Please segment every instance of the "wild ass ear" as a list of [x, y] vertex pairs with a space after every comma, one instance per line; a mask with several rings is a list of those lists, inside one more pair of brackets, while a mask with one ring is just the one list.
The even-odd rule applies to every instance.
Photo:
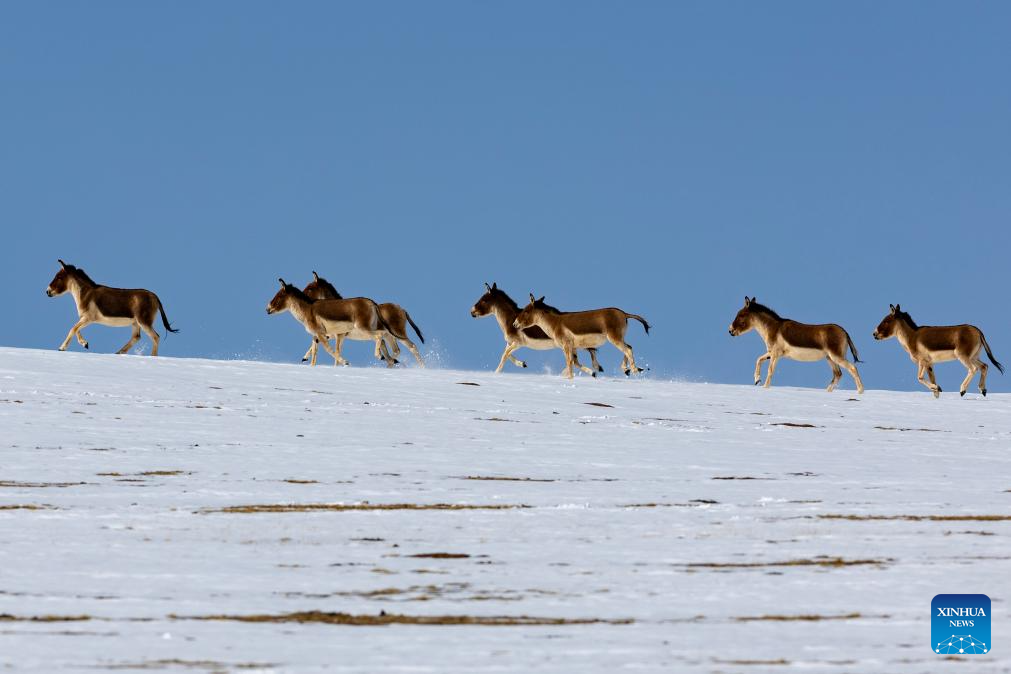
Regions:
[[314, 278], [314, 281], [317, 282], [319, 281], [319, 277], [316, 271], [313, 271], [312, 274]]
[[484, 284], [486, 288], [486, 291], [491, 291], [492, 289], [492, 287], [488, 285], [486, 281]]
[[538, 302], [543, 303], [545, 299], [546, 296], [541, 296], [539, 300], [537, 300]]
[[744, 307], [746, 308], [750, 306], [752, 299], [750, 298], [746, 295], [744, 301]]
[[529, 295], [529, 299], [530, 303], [534, 303], [536, 301], [533, 293], [531, 292]]
[[491, 289], [493, 290], [497, 290], [497, 282], [493, 282]]
[[284, 279], [279, 277], [278, 280], [282, 288], [287, 286], [286, 281], [285, 283]]
[[900, 311], [900, 306], [901, 305], [897, 304], [893, 307], [892, 312], [894, 315]]
[[66, 264], [62, 259], [58, 259], [58, 263], [62, 266], [61, 267], [65, 269], [66, 268]]

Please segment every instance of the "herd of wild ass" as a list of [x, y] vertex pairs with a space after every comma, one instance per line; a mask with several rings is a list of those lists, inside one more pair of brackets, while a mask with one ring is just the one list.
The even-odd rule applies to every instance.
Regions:
[[[562, 349], [566, 364], [563, 375], [572, 379], [574, 366], [593, 376], [603, 371], [597, 359], [597, 349], [609, 341], [623, 354], [621, 367], [626, 375], [644, 371], [636, 365], [632, 348], [625, 340], [629, 318], [640, 322], [648, 334], [650, 326], [642, 316], [611, 308], [565, 313], [530, 295], [528, 304], [522, 308], [494, 283], [488, 286], [469, 312], [474, 317], [495, 316], [507, 344], [495, 372], [501, 372], [507, 360], [522, 368], [527, 365], [512, 354], [523, 347], [539, 350]], [[313, 338], [303, 359], [315, 366], [319, 344], [334, 357], [335, 366], [348, 364], [341, 354], [344, 339], [371, 341], [375, 343], [375, 357], [394, 368], [403, 343], [422, 367], [424, 363], [416, 344], [408, 337], [408, 323], [423, 344], [423, 335], [406, 310], [394, 303], [378, 304], [369, 298], [343, 298], [334, 286], [313, 271], [313, 280], [303, 290], [280, 279], [280, 288], [267, 306], [267, 314], [289, 312]], [[812, 325], [785, 319], [749, 296], [729, 327], [732, 337], [756, 330], [767, 347], [755, 364], [754, 384], [760, 383], [762, 362], [769, 360], [764, 386], [768, 388], [780, 357], [801, 361], [827, 360], [834, 374], [827, 390], [835, 390], [844, 369], [851, 375], [860, 393], [864, 387], [854, 362], [861, 362], [849, 333], [837, 324]], [[70, 292], [75, 301], [79, 317], [59, 348], [65, 351], [74, 337], [85, 348], [89, 347], [80, 330], [92, 323], [132, 328], [131, 338], [117, 353], [126, 353], [138, 342], [142, 329], [152, 341], [151, 355], [157, 355], [160, 338], [153, 325], [159, 315], [167, 332], [177, 332], [169, 323], [159, 297], [149, 290], [112, 288], [95, 283], [82, 269], [59, 260], [60, 268], [45, 291], [50, 298]], [[978, 388], [985, 397], [988, 366], [980, 358], [981, 351], [1003, 373], [981, 330], [973, 325], [919, 326], [896, 303], [872, 334], [877, 341], [895, 337], [918, 367], [917, 379], [937, 397], [942, 393], [934, 377], [933, 364], [958, 359], [968, 370], [959, 392], [963, 396], [978, 371]], [[576, 353], [582, 348], [589, 353], [592, 368], [581, 364]]]

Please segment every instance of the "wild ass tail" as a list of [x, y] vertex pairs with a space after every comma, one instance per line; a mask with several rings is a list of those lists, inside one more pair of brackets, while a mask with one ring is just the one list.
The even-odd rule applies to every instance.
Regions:
[[859, 363], [864, 362], [859, 359], [858, 353], [854, 344], [849, 334], [844, 330], [848, 346], [853, 356], [855, 362]]
[[638, 315], [626, 312], [622, 312], [626, 315], [626, 319], [631, 318], [636, 320], [640, 322], [644, 327], [646, 333], [649, 334], [650, 326], [646, 320], [642, 317]]
[[165, 328], [167, 332], [172, 333], [177, 333], [180, 331], [172, 327], [171, 326], [168, 320], [160, 298], [156, 301], [158, 301], [158, 306], [162, 321]]
[[405, 315], [408, 321], [422, 343], [426, 342], [419, 328], [411, 318], [409, 314], [405, 310]]
[[982, 343], [986, 351], [988, 358], [994, 366], [996, 366], [1002, 374], [1006, 371], [1003, 366], [1000, 362], [996, 360], [986, 339], [981, 330], [979, 332]]

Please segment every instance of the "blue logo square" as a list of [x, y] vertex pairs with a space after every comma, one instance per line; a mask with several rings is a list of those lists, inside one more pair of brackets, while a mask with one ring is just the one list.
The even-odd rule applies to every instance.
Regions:
[[945, 655], [968, 655], [989, 653], [991, 648], [991, 600], [986, 594], [939, 594], [934, 597], [931, 603], [931, 648], [935, 653]]

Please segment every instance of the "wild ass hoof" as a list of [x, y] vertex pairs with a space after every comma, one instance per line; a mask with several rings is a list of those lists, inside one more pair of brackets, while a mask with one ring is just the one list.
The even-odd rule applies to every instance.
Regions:
[[984, 396], [982, 397], [986, 397], [987, 391], [987, 389], [981, 389], [981, 394]]
[[526, 362], [525, 361], [521, 361], [520, 360], [519, 365], [522, 368], [526, 368], [528, 367]]
[[592, 378], [596, 378], [597, 374], [596, 372], [591, 372], [590, 375]]
[[86, 350], [89, 349], [89, 345], [86, 341], [83, 346]]
[[629, 369], [625, 369], [624, 372], [624, 373], [626, 377], [630, 376], [631, 372]]
[[960, 397], [964, 397], [966, 393], [966, 391], [965, 390], [961, 390], [960, 393]]
[[598, 365], [597, 367], [597, 371], [600, 372], [604, 372], [604, 368], [602, 366]]

